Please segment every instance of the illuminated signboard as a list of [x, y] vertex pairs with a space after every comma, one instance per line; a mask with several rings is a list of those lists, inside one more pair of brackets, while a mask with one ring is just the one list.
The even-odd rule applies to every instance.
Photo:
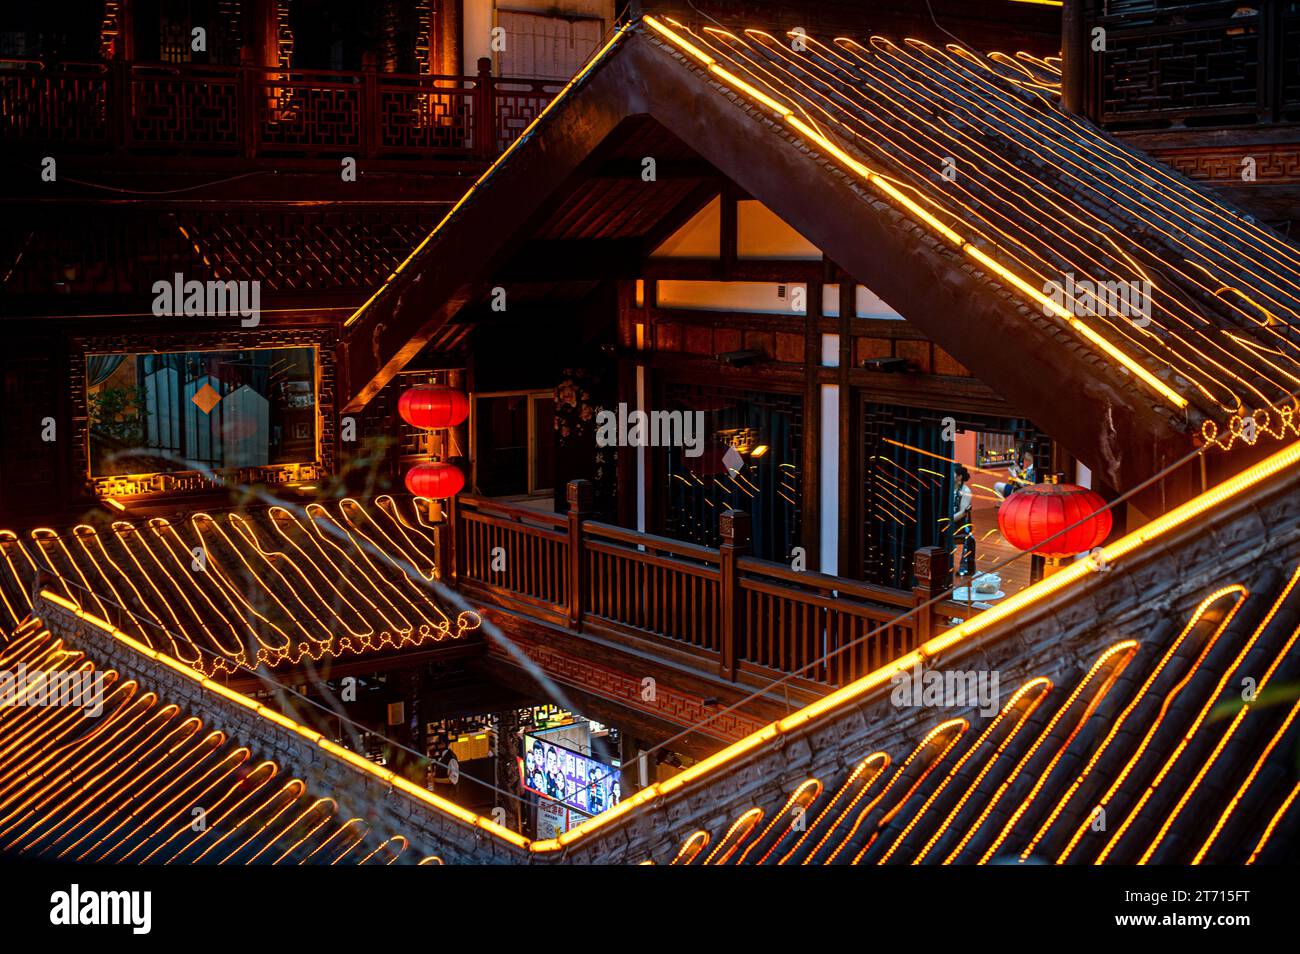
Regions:
[[530, 791], [590, 815], [598, 814], [617, 804], [621, 797], [620, 777], [618, 768], [531, 735], [524, 735], [524, 755], [519, 764], [524, 787]]

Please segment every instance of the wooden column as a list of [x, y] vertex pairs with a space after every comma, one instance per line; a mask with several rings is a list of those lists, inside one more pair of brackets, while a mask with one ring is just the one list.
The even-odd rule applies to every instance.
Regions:
[[863, 554], [857, 544], [859, 537], [856, 518], [859, 512], [855, 497], [861, 492], [856, 479], [857, 469], [856, 456], [861, 453], [861, 446], [853, 433], [853, 390], [850, 383], [853, 366], [853, 338], [852, 327], [856, 312], [856, 282], [844, 269], [839, 269], [839, 414], [840, 449], [839, 454], [839, 547], [837, 575], [856, 579], [861, 571]]
[[736, 646], [744, 628], [743, 603], [739, 582], [738, 559], [749, 551], [751, 536], [751, 518], [747, 512], [728, 509], [719, 516], [720, 548], [720, 577], [719, 598], [722, 619], [720, 676], [734, 682], [737, 667]]
[[[464, 422], [449, 428], [444, 433], [444, 444], [442, 451], [444, 460], [455, 464], [465, 471], [468, 479], [472, 474], [469, 458], [469, 427], [467, 418]], [[445, 380], [446, 386], [465, 393], [468, 399], [470, 391], [465, 370], [457, 368], [446, 370]]]
[[1087, 67], [1087, 57], [1089, 53], [1089, 40], [1086, 4], [1088, 0], [1065, 0], [1062, 15], [1062, 41], [1063, 65], [1062, 105], [1067, 111], [1082, 114], [1089, 104], [1085, 96], [1085, 88], [1089, 71]]
[[807, 569], [820, 570], [820, 527], [821, 409], [819, 372], [822, 358], [822, 349], [820, 325], [823, 313], [823, 282], [817, 281], [808, 283], [805, 323], [804, 366], [803, 440], [801, 489], [802, 493], [802, 525], [801, 544], [805, 549]]
[[583, 522], [595, 516], [594, 488], [590, 481], [581, 479], [571, 481], [567, 484], [568, 518], [569, 585], [568, 590], [568, 626], [575, 631], [581, 631], [585, 567], [582, 533]]
[[459, 575], [456, 560], [456, 536], [458, 511], [457, 497], [449, 498], [443, 510], [442, 519], [434, 525], [435, 557], [439, 580], [444, 583], [450, 585], [454, 583]]
[[473, 139], [476, 156], [485, 159], [496, 157], [495, 107], [493, 89], [493, 79], [491, 74], [492, 60], [488, 57], [480, 57], [477, 62], [477, 73], [473, 97]]
[[729, 280], [734, 274], [738, 258], [738, 202], [735, 185], [728, 180], [723, 186], [720, 203], [719, 264], [723, 280]]
[[251, 66], [267, 68], [275, 68], [279, 66], [279, 25], [275, 0], [253, 0], [252, 4], [244, 7], [245, 43], [252, 51]]
[[[634, 407], [636, 399], [636, 363], [630, 356], [636, 346], [636, 323], [648, 320], [644, 308], [636, 305], [635, 280], [619, 280], [618, 286], [617, 342], [618, 348], [615, 403], [624, 402]], [[632, 448], [619, 448], [616, 452], [616, 523], [627, 529], [636, 529], [636, 465]]]
[[436, 75], [459, 75], [463, 72], [461, 41], [463, 18], [463, 0], [437, 0], [430, 15], [429, 72]]
[[[917, 582], [913, 589], [913, 607], [919, 607], [947, 591], [952, 585], [952, 571], [951, 554], [943, 547], [922, 547], [914, 553], [914, 574]], [[914, 627], [916, 634], [916, 645], [921, 645], [938, 633], [937, 615], [932, 608], [927, 607], [918, 611], [914, 619]]]

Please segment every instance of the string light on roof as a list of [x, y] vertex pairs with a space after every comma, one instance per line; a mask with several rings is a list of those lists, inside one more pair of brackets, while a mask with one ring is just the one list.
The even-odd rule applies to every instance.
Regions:
[[[1086, 345], [1144, 384], [1172, 408], [1203, 415], [1202, 438], [1223, 448], [1254, 433], [1234, 421], [1225, 439], [1211, 417], [1232, 418], [1245, 404], [1273, 411], [1266, 434], [1296, 432], [1293, 416], [1273, 403], [1300, 383], [1300, 353], [1289, 333], [1300, 328], [1300, 254], [1277, 238], [1178, 181], [1169, 171], [1118, 146], [1058, 108], [1053, 87], [1060, 64], [1026, 55], [981, 58], [952, 44], [945, 51], [913, 39], [898, 45], [877, 36], [866, 46], [841, 37], [829, 46], [808, 37], [800, 52], [763, 31], [748, 30], [741, 36], [712, 26], [696, 32], [676, 20], [647, 17], [645, 23], [662, 40], [693, 59], [741, 97], [767, 111], [1033, 304], [1070, 327]], [[1054, 301], [1042, 290], [1070, 270], [1081, 275], [1131, 274], [1155, 285], [1152, 325], [1104, 312], [1091, 316], [1083, 300]], [[961, 177], [941, 194], [926, 188], [926, 177], [942, 156], [961, 155]], [[1240, 334], [1224, 335], [1204, 318], [1203, 307], [1211, 299], [1223, 318], [1268, 340], [1268, 347]], [[1037, 163], [1032, 174], [986, 145], [983, 136], [1011, 142]], [[1122, 226], [1093, 210], [1104, 205], [1117, 209], [1137, 226]], [[848, 145], [882, 164], [874, 169], [846, 149]], [[1134, 236], [1151, 237], [1162, 244], [1159, 253]], [[1024, 216], [1027, 198], [1039, 213], [1033, 220]], [[1163, 254], [1172, 244], [1182, 256]]]

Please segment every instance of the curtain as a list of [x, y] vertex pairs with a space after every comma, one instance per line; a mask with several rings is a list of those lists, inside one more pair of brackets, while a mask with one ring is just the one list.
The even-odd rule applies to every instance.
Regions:
[[109, 354], [107, 355], [87, 355], [87, 386], [93, 388], [101, 384], [109, 378], [121, 365], [128, 355], [122, 354]]
[[942, 423], [916, 410], [866, 403], [864, 412], [863, 525], [863, 576], [871, 582], [907, 590], [913, 585], [912, 566], [914, 551], [923, 546], [941, 546], [951, 549], [948, 521], [953, 484], [954, 465], [945, 459], [951, 455], [951, 446], [942, 440]]
[[[751, 553], [763, 559], [785, 562], [800, 541], [801, 513], [802, 398], [796, 396], [670, 384], [665, 389], [665, 406], [688, 413], [702, 411], [704, 416], [705, 451], [700, 457], [689, 458], [677, 447], [664, 454], [666, 487], [663, 532], [669, 536], [711, 547], [719, 546], [718, 516], [727, 509], [745, 510], [751, 517]], [[731, 445], [740, 448], [743, 465], [735, 474], [721, 460]], [[767, 449], [756, 456], [754, 451], [761, 446]]]

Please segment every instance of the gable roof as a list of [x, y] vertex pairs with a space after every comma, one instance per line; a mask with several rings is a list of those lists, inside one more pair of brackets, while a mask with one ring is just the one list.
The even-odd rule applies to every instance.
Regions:
[[[760, 31], [693, 30], [680, 23], [647, 17], [621, 29], [363, 307], [345, 322], [342, 384], [348, 408], [358, 408], [527, 250], [534, 253], [556, 208], [571, 208], [591, 186], [591, 158], [607, 140], [617, 141], [630, 117], [648, 117], [779, 215], [1018, 408], [1032, 409], [1037, 422], [1114, 486], [1127, 489], [1186, 451], [1197, 431], [1219, 436], [1243, 410], [1268, 413], [1275, 428], [1300, 379], [1300, 250], [1161, 165], [1057, 106], [1056, 64], [1022, 57], [980, 57], [953, 45], [944, 50], [915, 41], [782, 39]], [[1089, 305], [1085, 281], [1120, 283], [1151, 295], [1131, 302], [1130, 317]]]
[[776, 810], [751, 806], [710, 830], [701, 828], [684, 839], [673, 863], [887, 864], [1024, 862], [1145, 864], [1242, 863], [1283, 859], [1297, 847], [1299, 780], [1280, 765], [1300, 741], [1300, 702], [1283, 695], [1275, 706], [1241, 704], [1235, 693], [1243, 680], [1258, 675], [1265, 695], [1294, 668], [1296, 631], [1291, 623], [1299, 565], [1288, 578], [1274, 569], [1213, 590], [1175, 627], [1159, 605], [1147, 608], [1147, 628], [1091, 646], [1091, 658], [1068, 653], [1031, 674], [1014, 673], [1015, 690], [996, 712], [976, 711], [994, 676], [987, 671], [916, 670], [899, 683], [899, 706], [921, 706], [928, 696], [975, 708], [936, 722], [919, 740], [900, 738], [892, 726], [873, 733], [889, 740], [875, 751], [866, 739], [858, 741], [859, 762], [805, 779]]

